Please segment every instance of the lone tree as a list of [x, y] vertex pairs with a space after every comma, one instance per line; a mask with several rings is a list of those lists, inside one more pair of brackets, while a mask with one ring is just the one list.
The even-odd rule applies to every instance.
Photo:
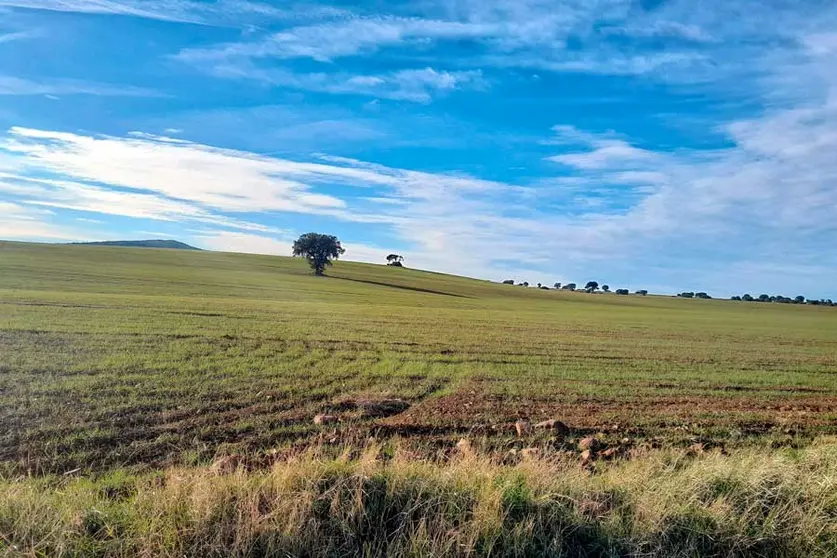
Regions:
[[607, 293], [611, 290], [610, 289], [609, 285], [604, 285], [600, 288], [606, 293]]
[[397, 267], [403, 267], [402, 263], [403, 257], [397, 254], [389, 254], [386, 259], [387, 259], [387, 265]]
[[596, 291], [599, 287], [599, 286], [598, 282], [594, 281], [589, 281], [585, 286], [585, 290]]
[[302, 235], [294, 242], [293, 249], [293, 257], [302, 256], [306, 259], [316, 275], [323, 275], [326, 266], [332, 266], [332, 260], [339, 259], [340, 255], [344, 254], [345, 250], [341, 245], [340, 241], [334, 236], [315, 233], [307, 233]]

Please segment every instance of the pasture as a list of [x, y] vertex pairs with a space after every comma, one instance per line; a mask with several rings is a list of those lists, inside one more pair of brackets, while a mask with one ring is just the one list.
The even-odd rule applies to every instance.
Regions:
[[[304, 261], [279, 257], [172, 250], [0, 243], [0, 465], [8, 474], [38, 474], [204, 464], [221, 455], [263, 456], [297, 452], [316, 444], [350, 445], [370, 439], [395, 439], [424, 457], [445, 456], [464, 435], [489, 453], [506, 451], [515, 444], [544, 444], [549, 451], [572, 451], [579, 436], [598, 435], [606, 445], [690, 446], [803, 446], [814, 437], [837, 432], [837, 312], [834, 308], [544, 291], [406, 269], [338, 261], [325, 278], [312, 276]], [[572, 438], [517, 442], [513, 424], [520, 418], [536, 421], [557, 417], [572, 428]], [[341, 423], [325, 428], [312, 423], [314, 415], [325, 412], [341, 417]]]

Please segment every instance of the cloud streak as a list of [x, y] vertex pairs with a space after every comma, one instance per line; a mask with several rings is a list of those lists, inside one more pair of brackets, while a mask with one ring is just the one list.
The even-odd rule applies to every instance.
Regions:
[[337, 8], [312, 6], [303, 10], [277, 8], [267, 3], [253, 2], [246, 0], [209, 0], [205, 1], [177, 0], [0, 0], [0, 7], [4, 6], [19, 9], [132, 17], [180, 23], [226, 26], [237, 26], [273, 20], [292, 21], [304, 19], [336, 17], [342, 15], [344, 11]]
[[17, 77], [0, 75], [0, 95], [30, 96], [35, 95], [82, 95], [128, 97], [165, 97], [163, 93], [148, 89], [126, 85], [117, 85], [66, 79], [54, 79], [35, 81]]
[[320, 72], [316, 73], [298, 73], [278, 68], [261, 68], [245, 63], [220, 65], [213, 67], [211, 72], [218, 77], [248, 79], [275, 86], [308, 91], [347, 95], [360, 95], [386, 99], [407, 101], [421, 103], [429, 103], [434, 97], [465, 88], [482, 90], [489, 86], [479, 70], [455, 72], [443, 71], [430, 68], [400, 70], [389, 74], [367, 75], [354, 75], [342, 73], [332, 74]]

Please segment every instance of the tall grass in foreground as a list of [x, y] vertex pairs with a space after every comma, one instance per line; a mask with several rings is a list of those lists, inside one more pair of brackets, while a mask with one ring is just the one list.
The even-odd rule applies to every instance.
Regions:
[[837, 556], [837, 440], [822, 440], [805, 450], [743, 451], [729, 456], [714, 453], [693, 457], [671, 451], [653, 452], [637, 459], [600, 466], [596, 473], [582, 469], [577, 462], [551, 462], [534, 458], [513, 466], [504, 466], [468, 452], [446, 464], [423, 462], [373, 447], [357, 459], [321, 459], [312, 454], [260, 471], [219, 474], [207, 468], [177, 468], [135, 478], [121, 471], [97, 479], [33, 478], [0, 481], [0, 547], [7, 556], [234, 556], [238, 557], [289, 556]]

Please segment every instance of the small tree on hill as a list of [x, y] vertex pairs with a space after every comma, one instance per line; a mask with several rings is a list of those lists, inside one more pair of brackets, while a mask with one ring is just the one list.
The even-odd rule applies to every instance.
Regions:
[[554, 285], [554, 288], [557, 289], [561, 289], [561, 284], [560, 282], [556, 282]]
[[306, 259], [316, 275], [323, 275], [326, 267], [333, 264], [332, 260], [338, 259], [345, 251], [337, 237], [318, 233], [307, 233], [300, 236], [293, 244], [293, 256], [297, 257], [300, 256]]
[[599, 286], [598, 282], [594, 281], [589, 281], [585, 286], [585, 290], [592, 291], [593, 291], [597, 290]]
[[403, 267], [402, 263], [403, 261], [403, 257], [397, 254], [389, 254], [386, 258], [388, 263], [386, 264], [389, 266], [399, 267]]
[[610, 292], [610, 288], [609, 285], [604, 285], [601, 287], [603, 292], [607, 293]]

